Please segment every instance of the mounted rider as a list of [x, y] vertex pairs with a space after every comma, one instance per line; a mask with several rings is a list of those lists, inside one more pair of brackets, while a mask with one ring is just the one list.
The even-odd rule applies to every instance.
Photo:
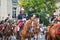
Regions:
[[17, 30], [17, 35], [19, 38], [19, 30], [20, 32], [23, 27], [26, 21], [26, 14], [24, 12], [24, 8], [22, 7], [21, 6], [20, 13], [18, 16], [18, 18], [17, 27], [18, 25]]
[[24, 8], [22, 7], [21, 6], [20, 13], [18, 16], [18, 19], [21, 20], [25, 19], [26, 21], [25, 17], [26, 19], [26, 14], [24, 12]]
[[26, 14], [24, 12], [24, 7], [21, 7], [20, 12], [20, 14], [18, 16], [18, 22], [22, 23], [21, 24], [20, 26], [22, 29], [23, 23], [24, 22], [25, 24], [26, 20]]
[[52, 23], [55, 21], [57, 16], [55, 12], [57, 11], [53, 11], [53, 12], [50, 18], [49, 17], [49, 22]]

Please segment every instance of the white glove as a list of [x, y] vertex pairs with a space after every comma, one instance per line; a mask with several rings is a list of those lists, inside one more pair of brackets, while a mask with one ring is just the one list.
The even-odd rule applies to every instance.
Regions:
[[21, 19], [24, 21], [26, 21], [26, 18]]

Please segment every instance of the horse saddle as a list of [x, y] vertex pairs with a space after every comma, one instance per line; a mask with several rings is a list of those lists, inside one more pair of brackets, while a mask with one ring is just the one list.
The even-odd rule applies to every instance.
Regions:
[[20, 20], [19, 25], [21, 28], [24, 24], [24, 22], [22, 21], [21, 22]]

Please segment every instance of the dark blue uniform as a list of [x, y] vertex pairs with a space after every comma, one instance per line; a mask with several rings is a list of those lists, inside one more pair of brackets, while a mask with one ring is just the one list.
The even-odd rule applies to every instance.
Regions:
[[26, 14], [19, 14], [18, 17], [18, 19], [21, 19], [26, 18]]

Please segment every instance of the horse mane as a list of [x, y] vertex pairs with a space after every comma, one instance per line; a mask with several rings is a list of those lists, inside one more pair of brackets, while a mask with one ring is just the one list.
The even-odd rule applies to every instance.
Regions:
[[57, 27], [60, 27], [60, 24], [57, 24]]
[[25, 24], [22, 30], [21, 29], [21, 34], [24, 35], [25, 35], [28, 30], [31, 26], [31, 21], [29, 19]]
[[27, 22], [26, 20], [26, 24], [25, 22], [23, 29], [26, 27], [29, 28], [31, 25], [30, 26], [31, 22], [29, 19]]
[[55, 24], [51, 27], [54, 28], [55, 28], [59, 25], [57, 24]]

